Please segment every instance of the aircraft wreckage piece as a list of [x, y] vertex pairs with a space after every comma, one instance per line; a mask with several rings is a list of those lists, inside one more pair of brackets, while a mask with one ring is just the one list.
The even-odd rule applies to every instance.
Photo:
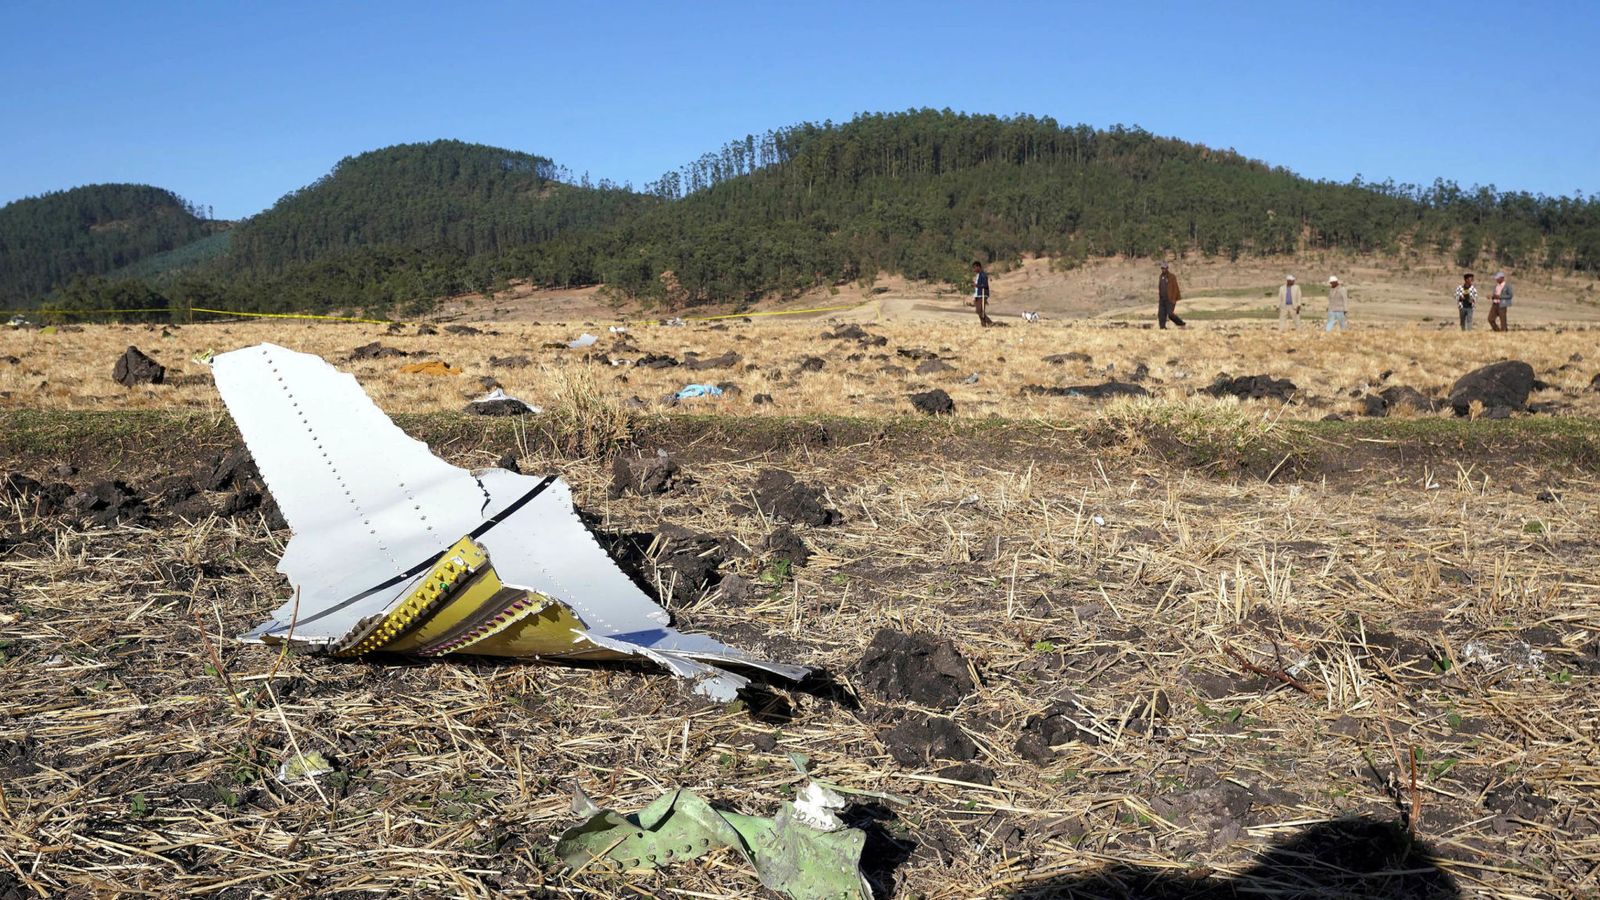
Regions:
[[674, 631], [669, 616], [620, 569], [577, 516], [568, 486], [557, 477], [536, 478], [494, 468], [474, 474], [445, 462], [396, 426], [368, 397], [352, 375], [340, 372], [318, 357], [265, 343], [214, 357], [213, 379], [294, 535], [277, 566], [295, 588], [295, 597], [241, 639], [268, 643], [291, 642], [342, 657], [381, 651], [436, 656], [448, 653], [595, 660], [643, 656], [694, 682], [696, 691], [716, 700], [730, 700], [749, 679], [714, 664], [751, 667], [799, 680], [809, 669], [757, 659], [708, 637]]

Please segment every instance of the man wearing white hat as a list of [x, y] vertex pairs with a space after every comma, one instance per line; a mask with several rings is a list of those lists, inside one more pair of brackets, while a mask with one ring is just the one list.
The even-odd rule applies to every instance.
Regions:
[[1286, 276], [1285, 284], [1278, 290], [1278, 328], [1283, 331], [1287, 321], [1292, 319], [1294, 327], [1298, 329], [1300, 322], [1302, 302], [1302, 292], [1296, 281], [1295, 276], [1291, 274]]
[[1325, 331], [1330, 332], [1334, 331], [1336, 326], [1341, 331], [1345, 330], [1348, 306], [1348, 292], [1337, 276], [1330, 276], [1328, 280], [1328, 314]]
[[1496, 272], [1494, 276], [1494, 285], [1491, 296], [1491, 306], [1489, 314], [1489, 323], [1493, 331], [1508, 331], [1507, 312], [1513, 300], [1513, 287], [1508, 283], [1504, 272]]

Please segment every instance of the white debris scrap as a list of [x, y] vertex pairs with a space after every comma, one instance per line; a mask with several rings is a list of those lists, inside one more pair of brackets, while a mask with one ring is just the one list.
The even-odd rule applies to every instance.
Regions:
[[480, 655], [577, 659], [647, 658], [694, 682], [697, 691], [716, 700], [731, 700], [748, 679], [714, 664], [754, 667], [796, 680], [807, 675], [807, 668], [756, 659], [706, 636], [671, 629], [669, 616], [617, 566], [576, 515], [567, 485], [555, 476], [539, 478], [491, 468], [476, 476], [433, 455], [426, 445], [402, 432], [366, 395], [354, 378], [315, 356], [264, 344], [219, 355], [213, 361], [214, 381], [293, 533], [278, 566], [297, 595], [243, 639], [272, 643], [292, 641], [344, 657], [379, 651], [431, 656], [455, 652]]

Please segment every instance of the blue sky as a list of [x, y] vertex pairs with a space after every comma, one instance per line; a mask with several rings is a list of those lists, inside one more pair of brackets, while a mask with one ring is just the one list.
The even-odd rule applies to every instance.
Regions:
[[1550, 194], [1600, 191], [1600, 78], [1592, 62], [1600, 40], [1600, 5], [1593, 2], [1308, 3], [1035, 3], [719, 2], [535, 3], [57, 2], [0, 0], [0, 203], [86, 182], [130, 181], [165, 186], [229, 219], [249, 215], [322, 175], [341, 157], [395, 143], [449, 137], [539, 153], [582, 173], [640, 184], [737, 136], [803, 121], [925, 106], [1001, 114], [1024, 112], [1099, 126], [1121, 123], [1244, 153], [1313, 177], [1430, 183], [1435, 177]]

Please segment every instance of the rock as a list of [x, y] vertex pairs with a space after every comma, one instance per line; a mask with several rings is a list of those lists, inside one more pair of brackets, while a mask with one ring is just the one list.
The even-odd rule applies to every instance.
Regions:
[[1368, 417], [1386, 417], [1388, 413], [1388, 403], [1382, 396], [1375, 394], [1368, 394], [1362, 398], [1362, 415]]
[[1458, 379], [1450, 389], [1448, 402], [1457, 416], [1467, 415], [1473, 402], [1481, 403], [1485, 409], [1492, 410], [1503, 408], [1507, 410], [1524, 410], [1535, 379], [1532, 366], [1522, 361], [1511, 360], [1491, 364], [1472, 371]]
[[499, 458], [496, 463], [496, 467], [516, 474], [522, 474], [517, 458], [513, 453], [506, 453]]
[[475, 336], [483, 334], [482, 330], [466, 325], [461, 325], [448, 325], [443, 328], [445, 332], [453, 335], [464, 336]]
[[758, 592], [758, 585], [741, 576], [736, 574], [729, 574], [722, 577], [718, 585], [717, 594], [725, 600], [736, 603], [742, 602]]
[[1502, 406], [1497, 406], [1486, 410], [1481, 417], [1487, 420], [1504, 420], [1512, 418], [1513, 411], [1510, 407]]
[[417, 327], [416, 336], [428, 336], [437, 335], [438, 333], [437, 329], [430, 325], [426, 324], [422, 324]]
[[356, 348], [351, 352], [349, 359], [352, 361], [404, 357], [410, 355], [405, 351], [391, 347], [385, 346], [376, 341]]
[[798, 481], [791, 473], [769, 468], [759, 474], [753, 490], [754, 502], [763, 514], [781, 522], [819, 526], [835, 525], [843, 520], [838, 511], [826, 507], [822, 490]]
[[161, 384], [165, 378], [166, 368], [134, 346], [129, 346], [114, 366], [113, 375], [114, 380], [128, 388], [140, 384]]
[[883, 373], [898, 377], [903, 377], [909, 375], [909, 370], [904, 367], [890, 364], [880, 366], [879, 371]]
[[621, 453], [613, 461], [612, 481], [609, 493], [614, 500], [629, 492], [644, 495], [666, 494], [677, 482], [681, 467], [663, 450], [657, 450], [654, 455], [629, 456]]
[[1416, 412], [1434, 412], [1437, 408], [1437, 403], [1411, 386], [1405, 385], [1395, 385], [1386, 388], [1379, 393], [1389, 409], [1406, 408]]
[[770, 394], [761, 393], [753, 396], [751, 402], [755, 405], [769, 405], [775, 402]]
[[719, 382], [717, 385], [718, 389], [722, 391], [724, 397], [730, 398], [742, 395], [742, 388], [735, 383], [731, 382]]
[[1591, 381], [1589, 385], [1589, 390], [1592, 392], [1600, 392], [1600, 373], [1597, 373]]
[[977, 746], [952, 719], [912, 712], [908, 714], [900, 723], [880, 736], [887, 750], [898, 763], [908, 766], [924, 766], [934, 759], [963, 761], [972, 760], [977, 754]]
[[490, 417], [520, 416], [532, 414], [536, 411], [524, 401], [499, 392], [500, 396], [491, 395], [483, 399], [471, 401], [463, 407], [463, 411], [469, 414]]
[[1550, 503], [1555, 502], [1559, 499], [1559, 495], [1549, 490], [1540, 490], [1536, 496], [1536, 500], [1540, 502]]
[[911, 702], [932, 708], [946, 710], [953, 708], [976, 689], [968, 665], [952, 642], [924, 633], [904, 633], [884, 628], [878, 631], [857, 666], [862, 687], [887, 702]]
[[781, 524], [765, 539], [762, 547], [763, 551], [774, 560], [787, 562], [794, 567], [804, 567], [812, 557], [810, 549], [803, 540], [789, 525]]
[[822, 371], [825, 365], [825, 361], [819, 357], [811, 356], [802, 360], [799, 367], [799, 371], [804, 372], [813, 372]]
[[518, 355], [503, 357], [491, 356], [487, 359], [487, 364], [492, 368], [523, 368], [531, 365], [531, 359], [525, 355]]
[[1090, 354], [1078, 351], [1077, 351], [1043, 357], [1043, 361], [1055, 365], [1060, 365], [1070, 362], [1092, 363], [1093, 358]]
[[858, 325], [853, 323], [839, 326], [837, 330], [831, 333], [824, 332], [822, 336], [826, 339], [843, 340], [864, 340], [871, 336]]
[[920, 412], [930, 415], [949, 415], [954, 413], [954, 404], [952, 398], [943, 389], [934, 389], [929, 391], [910, 395], [909, 399], [913, 406]]
[[955, 371], [955, 367], [939, 359], [927, 359], [917, 365], [915, 372], [920, 375], [925, 375], [936, 374]]
[[1076, 708], [1068, 701], [1055, 701], [1043, 712], [1031, 717], [1025, 722], [1016, 745], [1017, 752], [1026, 759], [1039, 765], [1047, 765], [1055, 756], [1055, 747], [1076, 741], [1094, 745], [1100, 744], [1100, 740], [1094, 733], [1078, 727], [1072, 720]]
[[919, 348], [898, 348], [896, 352], [899, 356], [913, 360], [923, 360], [937, 358], [937, 354], [931, 351]]
[[1267, 375], [1261, 375], [1230, 377], [1223, 373], [1205, 391], [1215, 397], [1234, 396], [1244, 399], [1270, 399], [1287, 402], [1298, 389], [1289, 379], [1274, 379]]
[[683, 366], [688, 369], [698, 371], [703, 370], [732, 367], [742, 361], [742, 357], [735, 352], [730, 350], [719, 356], [702, 359], [694, 356], [687, 357], [683, 362]]
[[1147, 364], [1143, 362], [1139, 362], [1134, 369], [1128, 376], [1128, 381], [1137, 383], [1146, 380], [1149, 376], [1149, 369]]
[[1058, 386], [1026, 385], [1020, 390], [1023, 395], [1066, 397], [1080, 397], [1090, 399], [1108, 399], [1118, 397], [1150, 397], [1149, 391], [1138, 385], [1113, 380], [1101, 384], [1093, 385]]

